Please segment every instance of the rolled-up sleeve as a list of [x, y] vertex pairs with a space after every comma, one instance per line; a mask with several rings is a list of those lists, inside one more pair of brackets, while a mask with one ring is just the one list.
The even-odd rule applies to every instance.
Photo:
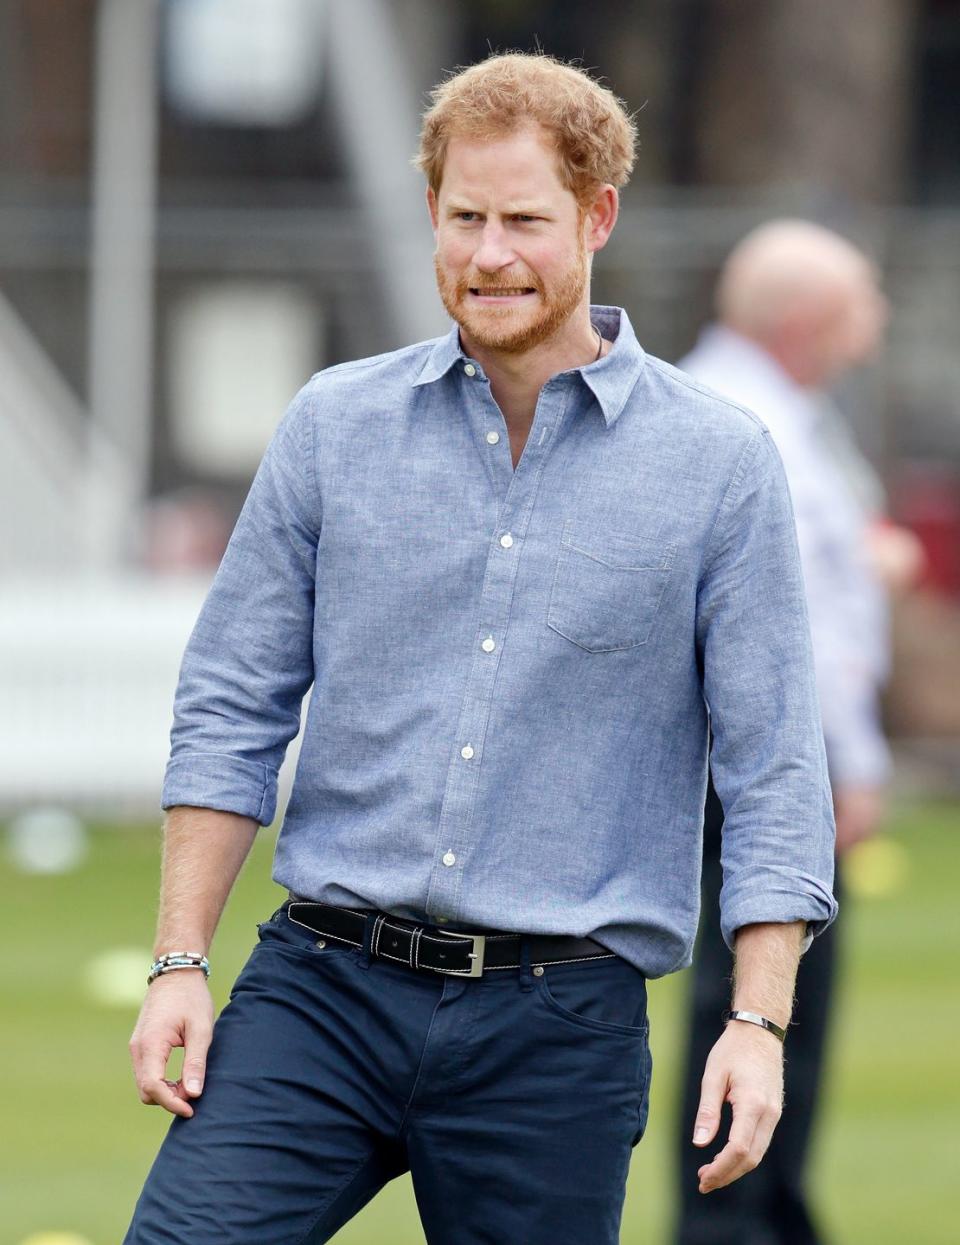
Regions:
[[813, 662], [806, 603], [790, 495], [780, 458], [767, 431], [758, 431], [745, 448], [721, 504], [698, 586], [697, 644], [713, 737], [711, 764], [714, 784], [724, 809], [722, 856], [721, 928], [731, 948], [738, 928], [751, 923], [807, 921], [811, 935], [825, 927], [837, 913], [832, 892], [835, 830]]
[[242, 814], [268, 826], [276, 814], [277, 775], [289, 742], [297, 733], [303, 696], [312, 683], [315, 567], [322, 514], [315, 467], [315, 435], [307, 386], [291, 403], [263, 458], [215, 578], [184, 653], [175, 700], [170, 754], [161, 795], [161, 806], [192, 805]]

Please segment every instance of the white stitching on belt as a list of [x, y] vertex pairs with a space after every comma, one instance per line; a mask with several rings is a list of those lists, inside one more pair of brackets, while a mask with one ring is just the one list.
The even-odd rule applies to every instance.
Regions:
[[354, 947], [361, 947], [362, 944], [342, 936], [330, 934], [324, 931], [320, 931], [290, 915], [288, 911], [287, 918], [293, 923], [315, 934], [323, 932], [325, 938], [332, 938], [338, 941], [345, 942]]
[[340, 911], [349, 913], [355, 916], [361, 916], [366, 915], [361, 910], [355, 909], [349, 909], [336, 905], [321, 903], [318, 901], [299, 901], [316, 904], [317, 906], [331, 908]]
[[[465, 943], [470, 942], [471, 944], [474, 936], [468, 935], [444, 936], [440, 937], [425, 935], [427, 941], [439, 949], [440, 948], [448, 949], [452, 947], [461, 946]], [[458, 943], [457, 938], [462, 940]]]
[[339, 911], [348, 913], [354, 916], [362, 916], [366, 915], [363, 911], [356, 909], [350, 909], [335, 905], [323, 903], [306, 899], [292, 899], [289, 903], [303, 904], [310, 907], [330, 908]]
[[411, 966], [416, 969], [419, 969], [419, 944], [424, 931], [420, 928], [414, 932], [413, 938], [411, 940]]
[[393, 960], [396, 962], [408, 967], [409, 965], [409, 961], [407, 957], [399, 957], [391, 954], [391, 953], [385, 951], [380, 954], [379, 958], [388, 958]]
[[324, 938], [332, 938], [338, 941], [344, 942], [354, 947], [361, 948], [363, 943], [358, 943], [346, 938], [336, 935], [332, 935], [328, 933], [324, 932]]
[[[534, 962], [531, 966], [546, 966], [552, 964], [559, 964], [592, 961], [607, 958], [616, 958], [615, 953], [604, 953], [606, 954], [578, 958], [569, 960], [539, 961]], [[521, 965], [492, 965], [484, 964], [484, 972], [518, 968]]]
[[375, 918], [371, 942], [374, 956], [379, 955], [379, 942], [381, 929], [386, 920], [382, 915]]
[[392, 924], [384, 918], [377, 918], [382, 920], [382, 924], [381, 929], [385, 927], [392, 932], [409, 935], [413, 932], [404, 927], [400, 927]]

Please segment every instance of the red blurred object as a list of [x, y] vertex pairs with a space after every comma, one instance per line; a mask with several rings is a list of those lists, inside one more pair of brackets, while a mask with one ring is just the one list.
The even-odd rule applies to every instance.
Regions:
[[902, 471], [893, 489], [894, 513], [898, 521], [913, 531], [923, 546], [926, 562], [920, 586], [950, 597], [960, 596], [960, 473], [955, 468], [919, 463], [906, 466]]
[[216, 569], [225, 550], [231, 531], [229, 520], [216, 499], [198, 490], [185, 489], [176, 493], [152, 499], [144, 510], [142, 561], [147, 568], [158, 573], [208, 571]]

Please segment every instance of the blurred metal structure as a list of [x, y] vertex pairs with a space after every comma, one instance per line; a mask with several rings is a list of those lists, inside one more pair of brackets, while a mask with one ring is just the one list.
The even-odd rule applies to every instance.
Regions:
[[[444, 319], [436, 297], [431, 256], [433, 250], [422, 201], [411, 193], [410, 157], [417, 143], [418, 96], [403, 59], [397, 55], [398, 33], [395, 28], [395, 7], [386, 0], [352, 0], [327, 5], [330, 44], [329, 71], [334, 87], [335, 106], [352, 177], [366, 213], [369, 246], [385, 292], [391, 335], [414, 342], [436, 335], [444, 330]], [[358, 88], [354, 51], [364, 48], [365, 72], [362, 90]]]
[[153, 410], [154, 246], [157, 183], [156, 84], [158, 0], [99, 0], [96, 33], [89, 345], [90, 443], [113, 442], [126, 469], [109, 498], [114, 511], [101, 531], [96, 554], [101, 565], [121, 566], [137, 543], [135, 537], [141, 507], [148, 493]]
[[0, 528], [0, 574], [7, 582], [18, 575], [37, 575], [97, 564], [113, 535], [114, 499], [126, 485], [126, 469], [112, 442], [88, 425], [86, 414], [77, 398], [10, 303], [0, 293]]

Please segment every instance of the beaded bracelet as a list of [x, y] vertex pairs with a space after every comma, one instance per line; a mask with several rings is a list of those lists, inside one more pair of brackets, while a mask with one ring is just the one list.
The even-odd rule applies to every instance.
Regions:
[[159, 976], [171, 971], [188, 968], [200, 968], [206, 980], [209, 976], [210, 970], [210, 963], [204, 954], [184, 951], [176, 951], [158, 957], [151, 966], [147, 980], [148, 985]]

